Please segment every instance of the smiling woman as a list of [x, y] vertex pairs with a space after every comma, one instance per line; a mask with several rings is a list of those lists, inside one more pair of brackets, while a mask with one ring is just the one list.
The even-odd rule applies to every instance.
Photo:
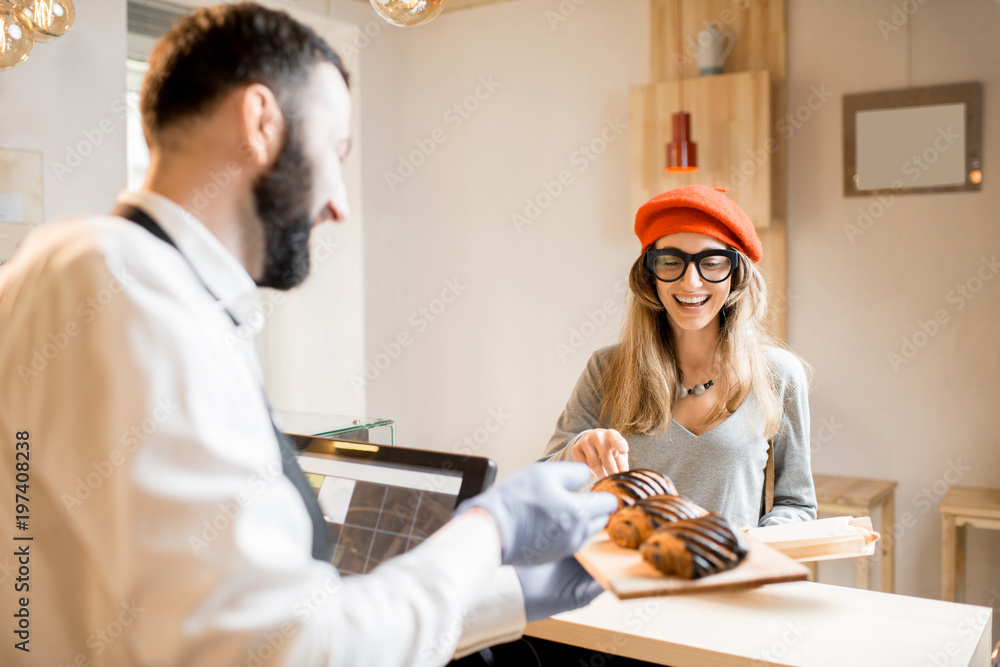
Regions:
[[[556, 426], [545, 455], [547, 459], [585, 461], [598, 477], [636, 466], [656, 470], [675, 480], [681, 493], [739, 526], [764, 525], [815, 518], [815, 498], [809, 462], [807, 382], [802, 363], [765, 332], [763, 321], [766, 311], [766, 286], [757, 264], [762, 257], [761, 243], [748, 216], [721, 191], [697, 185], [674, 189], [653, 198], [638, 210], [634, 229], [644, 249], [629, 272], [632, 299], [619, 344], [598, 350], [591, 358]], [[773, 444], [773, 508], [766, 506], [766, 469]]]

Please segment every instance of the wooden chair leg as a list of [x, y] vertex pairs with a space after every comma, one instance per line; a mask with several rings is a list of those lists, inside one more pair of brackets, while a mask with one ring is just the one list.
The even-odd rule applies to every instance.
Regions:
[[957, 525], [956, 521], [955, 536], [955, 601], [960, 603], [965, 602], [965, 584], [966, 562], [966, 540], [967, 526], [963, 525]]
[[946, 601], [955, 601], [956, 568], [956, 532], [955, 517], [951, 515], [942, 515], [942, 548], [941, 571], [941, 600]]
[[881, 588], [883, 592], [894, 593], [894, 494], [889, 496], [882, 508], [881, 517], [882, 541]]

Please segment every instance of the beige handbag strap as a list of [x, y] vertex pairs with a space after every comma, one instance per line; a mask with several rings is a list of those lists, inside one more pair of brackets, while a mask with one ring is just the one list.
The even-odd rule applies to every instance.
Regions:
[[768, 444], [768, 455], [765, 469], [764, 492], [764, 514], [768, 513], [772, 510], [774, 497], [775, 472], [774, 471], [774, 444], [769, 439]]

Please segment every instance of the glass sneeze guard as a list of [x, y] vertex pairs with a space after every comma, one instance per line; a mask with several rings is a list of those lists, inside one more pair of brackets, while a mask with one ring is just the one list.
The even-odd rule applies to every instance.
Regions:
[[338, 438], [391, 446], [395, 446], [395, 421], [390, 419], [281, 410], [275, 410], [279, 427], [286, 433]]

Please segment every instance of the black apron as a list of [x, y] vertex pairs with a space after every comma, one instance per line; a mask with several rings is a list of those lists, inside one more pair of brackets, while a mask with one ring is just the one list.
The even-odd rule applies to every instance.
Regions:
[[[331, 535], [314, 492], [297, 461], [295, 449], [286, 435], [280, 432], [272, 418], [272, 426], [279, 445], [282, 463], [283, 472], [299, 492], [308, 511], [313, 527], [312, 555], [315, 559], [330, 562], [332, 558], [332, 542]], [[161, 240], [175, 248], [184, 257], [176, 245], [158, 224], [143, 211], [133, 206], [120, 204], [113, 210], [112, 215], [124, 218], [139, 225]], [[218, 300], [208, 287], [202, 282], [203, 287], [214, 299]], [[239, 325], [235, 318], [227, 309], [226, 313], [234, 323]], [[265, 397], [265, 402], [270, 417], [270, 408]], [[196, 277], [200, 280], [196, 271], [194, 271]]]

